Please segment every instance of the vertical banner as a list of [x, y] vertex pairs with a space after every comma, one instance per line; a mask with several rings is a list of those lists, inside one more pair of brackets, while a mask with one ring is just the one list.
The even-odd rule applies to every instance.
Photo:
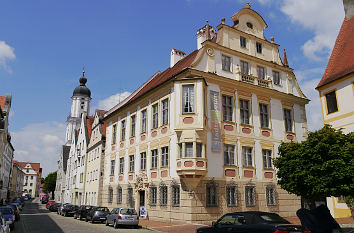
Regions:
[[222, 148], [221, 141], [221, 107], [219, 97], [219, 92], [214, 91], [210, 91], [210, 99], [211, 109], [210, 107], [211, 113], [211, 125], [212, 141], [211, 150], [215, 152], [221, 152]]

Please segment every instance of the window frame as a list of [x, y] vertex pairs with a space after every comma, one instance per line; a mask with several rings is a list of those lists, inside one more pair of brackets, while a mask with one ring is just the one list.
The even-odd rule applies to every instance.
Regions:
[[111, 144], [116, 144], [117, 134], [117, 124], [113, 124], [112, 127], [112, 140]]
[[117, 189], [117, 204], [122, 204], [123, 196], [123, 190], [121, 186], [118, 186]]
[[[181, 94], [182, 100], [182, 114], [194, 114], [195, 112], [195, 85], [193, 84], [183, 84], [182, 87], [182, 96]], [[186, 96], [185, 94], [185, 90], [187, 91]], [[191, 110], [186, 111], [186, 108]], [[189, 89], [184, 89], [187, 88]]]
[[160, 104], [156, 103], [152, 105], [152, 129], [157, 129], [159, 126], [158, 117], [159, 119], [159, 105]]
[[[292, 133], [293, 131], [293, 120], [292, 111], [293, 113], [292, 109], [288, 108], [283, 108], [283, 112], [284, 122], [285, 132], [287, 132]], [[288, 112], [289, 112], [289, 114], [285, 113]], [[290, 119], [286, 118], [289, 117], [290, 117]], [[290, 126], [290, 131], [289, 129]]]
[[217, 185], [213, 184], [206, 184], [206, 206], [209, 207], [214, 207], [218, 206], [218, 194]]
[[226, 202], [228, 207], [235, 206], [239, 205], [238, 204], [237, 197], [237, 185], [226, 185], [225, 190], [225, 196]]
[[228, 144], [224, 144], [224, 166], [235, 166], [236, 162], [235, 164], [235, 145]]
[[262, 149], [263, 166], [263, 169], [273, 169], [272, 162], [272, 150], [270, 149]]
[[[270, 129], [270, 125], [269, 108], [269, 104], [264, 103], [260, 102], [259, 105], [260, 122], [261, 128], [268, 129]], [[264, 106], [266, 110], [266, 112], [264, 112], [264, 111]], [[264, 124], [265, 122], [266, 124], [266, 125]], [[267, 119], [264, 119], [265, 118]]]
[[142, 152], [140, 154], [140, 170], [144, 171], [145, 169], [146, 171], [146, 161], [147, 157], [146, 155], [146, 151]]
[[240, 47], [243, 48], [247, 48], [247, 38], [246, 38], [242, 36], [240, 36]]
[[[241, 125], [252, 125], [250, 124], [251, 120], [251, 101], [249, 99], [240, 98], [239, 101], [240, 117]], [[244, 104], [242, 104], [246, 102], [247, 102], [247, 108], [245, 108]], [[247, 115], [247, 117], [244, 116]]]
[[261, 79], [265, 80], [266, 76], [266, 71], [265, 67], [257, 65], [257, 76], [260, 80]]
[[[162, 125], [167, 125], [169, 122], [169, 99], [167, 98], [161, 101], [162, 109], [162, 114], [161, 118], [162, 116], [161, 122], [162, 120]], [[166, 102], [166, 107], [165, 105]]]
[[134, 153], [133, 155], [129, 155], [129, 172], [134, 172], [135, 170], [135, 158]]
[[261, 47], [263, 47], [261, 42], [256, 42], [256, 49], [257, 53], [262, 54], [262, 52], [263, 48]]
[[273, 79], [273, 83], [276, 85], [280, 86], [281, 85], [280, 82], [281, 84], [280, 72], [275, 70], [272, 70]]
[[119, 160], [119, 174], [123, 174], [124, 172], [124, 157], [120, 157]]
[[113, 203], [113, 188], [111, 187], [109, 187], [108, 192], [108, 203], [111, 203], [109, 204]]
[[158, 149], [152, 149], [151, 152], [151, 169], [157, 169], [158, 167]]
[[171, 190], [172, 194], [171, 192], [172, 196], [171, 199], [172, 203], [171, 204], [176, 207], [176, 206], [180, 206], [180, 186], [178, 185], [172, 185], [171, 189], [173, 190]]
[[269, 206], [275, 206], [276, 204], [276, 191], [275, 187], [271, 186], [266, 186], [266, 205]]
[[163, 168], [168, 167], [169, 163], [169, 146], [163, 146], [165, 147], [161, 147], [161, 162], [160, 167]]
[[135, 137], [136, 125], [136, 115], [132, 115], [130, 119], [131, 121], [131, 126], [130, 135], [131, 137]]
[[245, 206], [248, 207], [256, 206], [256, 190], [255, 186], [251, 185], [247, 185], [246, 187], [245, 185]]
[[[240, 70], [242, 74], [250, 75], [249, 74], [250, 69], [249, 62], [242, 60], [240, 60]], [[245, 67], [247, 67], [247, 70], [245, 70]]]
[[[330, 91], [329, 91], [324, 94], [325, 100], [326, 111], [327, 115], [338, 112], [339, 110], [338, 105], [337, 90], [335, 89]], [[333, 92], [333, 97], [332, 95], [330, 100], [328, 97], [328, 95], [332, 94]], [[335, 104], [333, 107], [332, 104]], [[333, 112], [332, 110], [333, 108]], [[331, 113], [330, 111], [331, 109]], [[329, 106], [330, 105], [332, 106]]]
[[121, 141], [125, 141], [125, 138], [126, 134], [125, 136], [126, 126], [126, 120], [124, 119], [125, 120], [121, 120]]
[[111, 165], [110, 170], [111, 168], [110, 173], [111, 174], [109, 175], [114, 176], [115, 172], [115, 160], [111, 160]]
[[159, 189], [160, 193], [160, 194], [159, 197], [160, 195], [159, 201], [160, 199], [160, 206], [167, 206], [168, 202], [168, 186], [166, 185], [161, 185]]
[[[254, 166], [253, 156], [253, 152], [254, 148], [250, 146], [242, 146], [242, 153], [243, 167], [249, 168], [253, 168]], [[246, 150], [249, 149], [250, 149], [250, 152]]]
[[227, 55], [222, 54], [221, 57], [222, 69], [223, 71], [232, 72], [231, 67], [232, 69], [232, 57], [231, 57]]
[[147, 129], [147, 110], [145, 109], [141, 111], [141, 133], [146, 133]]
[[234, 102], [233, 101], [233, 96], [224, 94], [222, 94], [222, 101], [223, 117], [223, 121], [230, 122], [234, 122], [233, 111], [234, 107], [233, 109]]
[[156, 206], [157, 204], [157, 187], [155, 186], [153, 186], [149, 188], [149, 205], [152, 206]]
[[[185, 143], [184, 147], [185, 149], [184, 153], [185, 151], [184, 156], [184, 158], [193, 158], [194, 156], [194, 152], [193, 154], [194, 150], [194, 147], [193, 142], [185, 142], [184, 145]], [[188, 152], [187, 150], [191, 148], [189, 146], [187, 149], [187, 145], [192, 145], [191, 150], [191, 156], [186, 156], [190, 154], [186, 153]]]

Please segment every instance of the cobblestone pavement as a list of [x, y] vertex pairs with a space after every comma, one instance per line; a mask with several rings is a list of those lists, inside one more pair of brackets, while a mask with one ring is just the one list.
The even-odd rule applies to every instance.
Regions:
[[50, 212], [46, 209], [44, 205], [40, 204], [36, 198], [34, 200], [26, 202], [24, 209], [21, 213], [21, 219], [15, 223], [15, 229], [11, 232], [20, 233], [102, 233], [118, 232], [127, 233], [151, 233], [154, 231], [147, 229], [139, 229], [121, 228], [117, 230], [112, 227], [108, 227], [103, 224], [96, 223], [96, 224], [89, 223], [82, 221], [77, 220], [72, 217], [65, 217], [58, 215], [54, 212]]

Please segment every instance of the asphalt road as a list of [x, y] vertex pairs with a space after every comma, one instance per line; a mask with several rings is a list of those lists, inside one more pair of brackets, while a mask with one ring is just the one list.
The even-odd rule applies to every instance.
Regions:
[[112, 227], [108, 227], [104, 224], [96, 223], [94, 224], [83, 221], [77, 220], [72, 217], [65, 217], [58, 215], [54, 212], [49, 212], [45, 207], [45, 205], [39, 203], [38, 198], [26, 202], [23, 210], [21, 213], [21, 219], [15, 223], [15, 229], [10, 232], [21, 233], [102, 233], [118, 232], [129, 233], [151, 233], [154, 231], [147, 229], [137, 229], [123, 228], [115, 229]]

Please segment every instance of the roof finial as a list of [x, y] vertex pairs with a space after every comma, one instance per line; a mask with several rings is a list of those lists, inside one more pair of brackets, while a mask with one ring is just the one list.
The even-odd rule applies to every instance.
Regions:
[[289, 67], [288, 61], [287, 58], [286, 51], [284, 48], [284, 66]]
[[206, 40], [209, 40], [210, 38], [210, 30], [208, 20], [206, 22]]
[[251, 8], [250, 3], [246, 3], [244, 6], [245, 9], [250, 9]]
[[83, 66], [82, 75], [82, 76], [79, 80], [81, 86], [84, 86], [86, 84], [87, 80], [85, 76], [85, 69]]

